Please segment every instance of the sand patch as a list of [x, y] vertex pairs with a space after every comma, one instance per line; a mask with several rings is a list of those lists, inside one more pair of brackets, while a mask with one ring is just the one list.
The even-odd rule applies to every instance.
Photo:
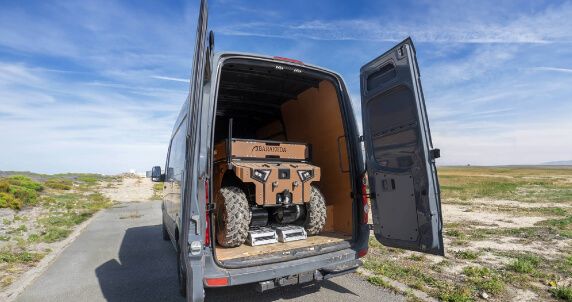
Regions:
[[472, 225], [477, 228], [481, 227], [496, 227], [509, 228], [532, 227], [538, 222], [548, 219], [546, 216], [518, 216], [513, 213], [498, 212], [485, 211], [491, 208], [481, 209], [477, 206], [473, 205], [463, 205], [443, 204], [442, 206], [444, 221], [447, 223], [462, 223], [465, 225]]
[[103, 186], [99, 191], [105, 196], [114, 201], [121, 202], [138, 202], [150, 200], [153, 195], [153, 182], [148, 178], [138, 177], [136, 176], [128, 177], [127, 176], [122, 178], [121, 182], [117, 184], [115, 183], [110, 187]]
[[502, 251], [527, 252], [538, 254], [544, 256], [549, 259], [555, 259], [561, 257], [564, 251], [570, 248], [572, 240], [567, 239], [563, 240], [537, 241], [523, 242], [521, 238], [511, 237], [503, 237], [493, 240], [471, 241], [465, 249], [477, 250], [490, 249]]
[[473, 205], [477, 205], [488, 206], [492, 205], [501, 206], [521, 208], [529, 208], [550, 207], [555, 207], [572, 208], [572, 204], [568, 203], [543, 202], [526, 202], [511, 200], [496, 199], [486, 198], [476, 198], [478, 199], [473, 199], [469, 202]]
[[532, 291], [528, 289], [524, 290], [522, 289], [514, 288], [512, 292], [514, 293], [514, 297], [513, 295], [512, 300], [514, 302], [526, 302], [539, 301], [539, 298], [537, 294]]

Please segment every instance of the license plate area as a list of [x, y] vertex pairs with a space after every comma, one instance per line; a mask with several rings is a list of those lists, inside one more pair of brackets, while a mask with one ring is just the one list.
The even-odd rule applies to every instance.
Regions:
[[321, 274], [317, 271], [313, 271], [311, 272], [306, 272], [298, 274], [286, 276], [278, 278], [271, 280], [263, 281], [258, 283], [256, 288], [258, 292], [263, 292], [278, 287], [293, 285], [305, 283], [321, 279]]

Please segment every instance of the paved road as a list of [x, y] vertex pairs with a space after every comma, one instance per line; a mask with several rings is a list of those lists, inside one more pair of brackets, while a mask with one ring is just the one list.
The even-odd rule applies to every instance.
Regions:
[[[160, 204], [156, 202], [131, 203], [107, 210], [96, 218], [72, 244], [68, 246], [44, 274], [40, 276], [19, 296], [18, 301], [62, 301], [185, 301], [178, 295], [176, 269], [176, 255], [170, 243], [161, 240], [160, 213]], [[357, 275], [346, 275], [316, 284], [280, 288], [264, 293], [257, 293], [250, 285], [211, 290], [207, 290], [207, 301], [328, 301], [404, 301], [403, 297], [395, 295], [383, 289], [369, 284]]]

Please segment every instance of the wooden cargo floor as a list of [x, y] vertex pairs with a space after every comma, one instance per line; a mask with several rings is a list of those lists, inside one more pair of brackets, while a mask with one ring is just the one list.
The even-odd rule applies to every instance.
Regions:
[[216, 256], [219, 261], [224, 261], [232, 259], [254, 256], [300, 248], [314, 246], [324, 244], [329, 244], [351, 239], [351, 235], [335, 232], [323, 232], [319, 235], [309, 237], [305, 240], [301, 240], [284, 243], [278, 243], [259, 246], [250, 246], [244, 244], [238, 247], [232, 248], [224, 248], [218, 245], [216, 248]]

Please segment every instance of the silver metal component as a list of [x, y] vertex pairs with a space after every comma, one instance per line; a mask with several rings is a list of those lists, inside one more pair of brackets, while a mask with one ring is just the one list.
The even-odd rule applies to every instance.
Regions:
[[193, 215], [192, 214], [191, 219], [194, 223], [195, 225], [195, 234], [198, 235], [199, 235], [200, 231], [199, 230], [199, 222], [200, 216], [198, 215]]
[[192, 241], [190, 245], [190, 250], [191, 254], [195, 255], [199, 254], [202, 248], [202, 245], [200, 241]]
[[275, 231], [278, 236], [278, 241], [283, 242], [287, 242], [307, 239], [307, 234], [304, 228], [299, 226], [296, 226], [290, 225], [288, 226], [280, 226], [274, 227]]
[[276, 232], [272, 229], [267, 227], [260, 227], [262, 228], [254, 229], [249, 231], [247, 236], [246, 243], [251, 246], [255, 246], [268, 244], [277, 243], [278, 239]]

